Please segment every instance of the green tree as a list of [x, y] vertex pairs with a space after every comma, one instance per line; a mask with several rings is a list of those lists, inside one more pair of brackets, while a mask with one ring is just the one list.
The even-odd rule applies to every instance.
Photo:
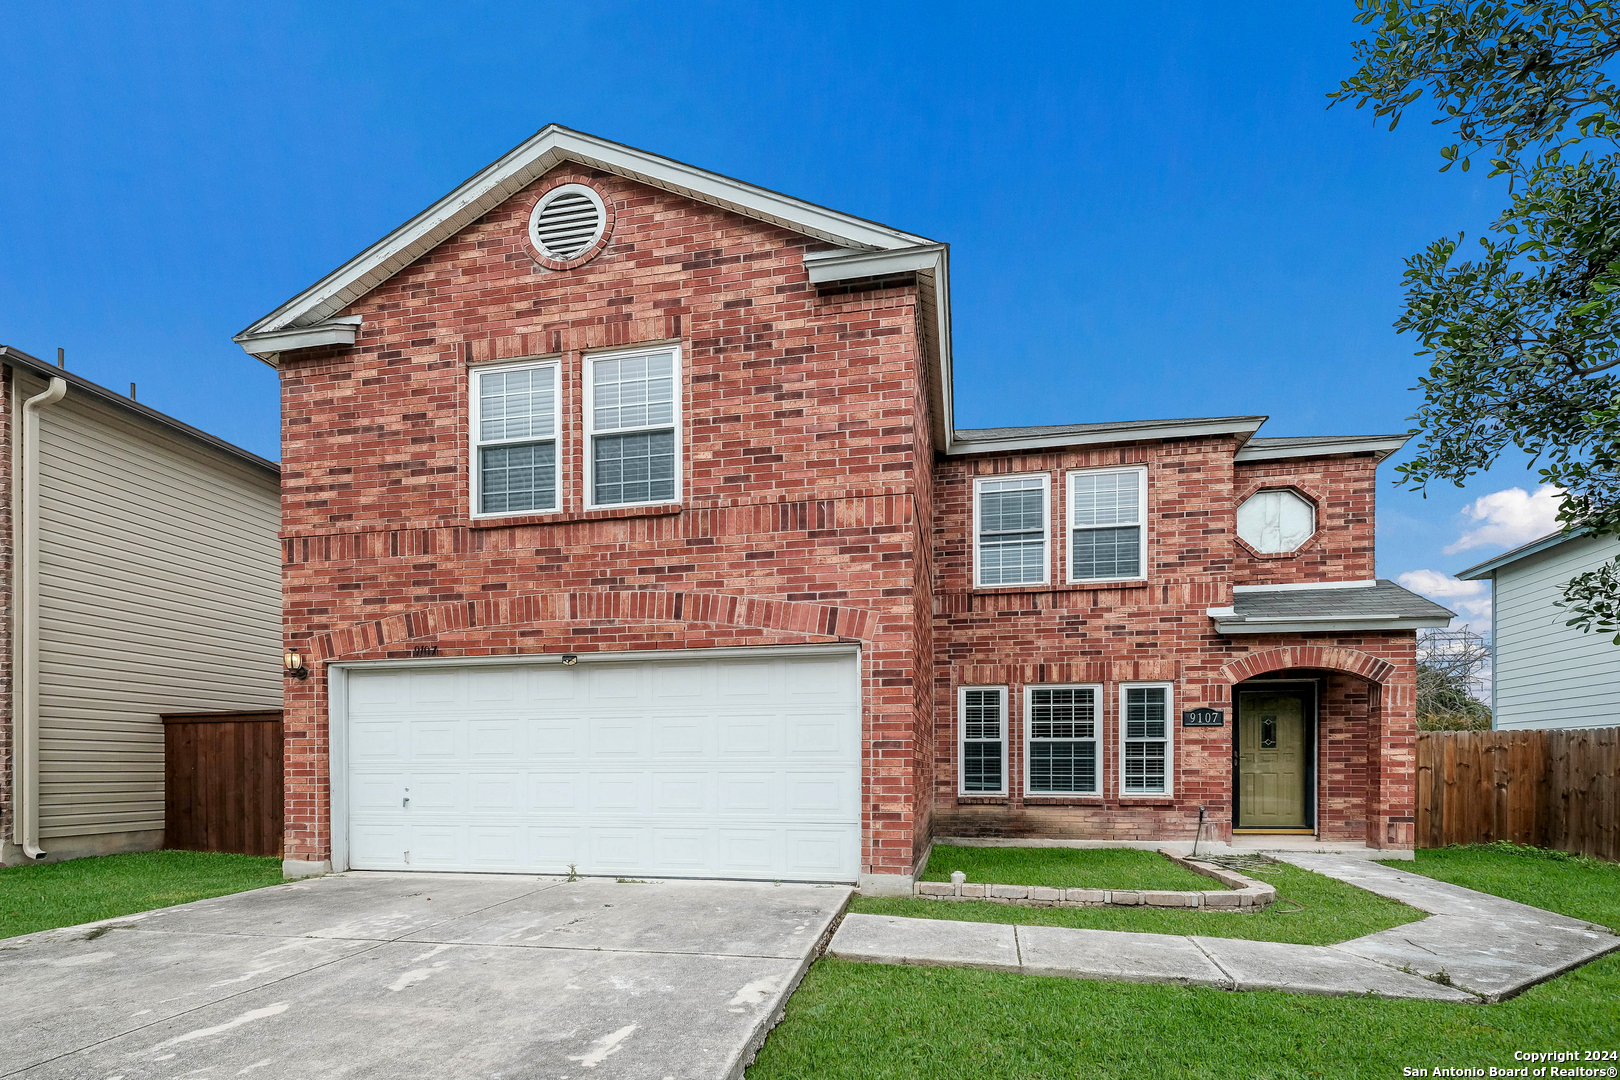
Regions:
[[1483, 672], [1490, 663], [1489, 645], [1482, 636], [1465, 629], [1427, 630], [1419, 634], [1416, 661], [1416, 709], [1418, 730], [1489, 730], [1492, 714], [1489, 706], [1479, 699]]
[[[1483, 159], [1493, 175], [1509, 176], [1510, 203], [1478, 239], [1472, 257], [1463, 256], [1465, 235], [1439, 239], [1406, 262], [1406, 307], [1395, 327], [1415, 336], [1432, 365], [1420, 384], [1425, 398], [1414, 418], [1420, 438], [1415, 459], [1397, 468], [1406, 484], [1422, 491], [1433, 481], [1461, 482], [1493, 464], [1512, 447], [1538, 463], [1542, 479], [1563, 491], [1558, 520], [1565, 531], [1586, 530], [1597, 536], [1620, 535], [1620, 192], [1614, 180], [1620, 152], [1620, 90], [1606, 73], [1620, 53], [1620, 11], [1611, 0], [1357, 0], [1357, 22], [1371, 29], [1354, 47], [1361, 66], [1329, 99], [1371, 107], [1393, 127], [1421, 100], [1439, 114], [1432, 123], [1449, 128], [1441, 172]], [[1620, 564], [1619, 560], [1567, 582], [1562, 601], [1574, 626], [1620, 635]]]

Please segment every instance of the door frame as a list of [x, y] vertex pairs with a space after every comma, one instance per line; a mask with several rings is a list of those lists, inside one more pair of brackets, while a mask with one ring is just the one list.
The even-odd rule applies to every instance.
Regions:
[[[348, 788], [347, 688], [349, 671], [395, 668], [422, 669], [453, 666], [462, 667], [563, 665], [563, 655], [573, 655], [575, 664], [636, 663], [659, 660], [745, 658], [802, 654], [844, 655], [853, 657], [856, 714], [862, 729], [861, 786], [863, 807], [872, 760], [866, 728], [862, 645], [855, 643], [616, 651], [572, 654], [517, 654], [424, 658], [399, 658], [327, 662], [328, 811], [331, 869], [333, 873], [350, 869], [347, 810]], [[867, 836], [863, 825], [861, 841], [863, 853]]]
[[1232, 826], [1234, 833], [1258, 834], [1300, 832], [1300, 830], [1283, 830], [1241, 826], [1240, 738], [1241, 712], [1241, 698], [1244, 693], [1259, 692], [1298, 693], [1304, 701], [1305, 764], [1303, 790], [1306, 827], [1314, 836], [1317, 830], [1317, 794], [1318, 778], [1317, 759], [1320, 681], [1309, 679], [1271, 679], [1259, 678], [1235, 684], [1232, 689], [1232, 710], [1233, 714], [1231, 784], [1232, 804]]

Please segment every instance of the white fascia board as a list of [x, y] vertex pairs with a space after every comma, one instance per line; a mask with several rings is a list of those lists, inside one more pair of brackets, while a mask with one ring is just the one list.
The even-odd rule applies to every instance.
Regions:
[[290, 350], [333, 344], [353, 345], [363, 320], [361, 316], [344, 316], [306, 327], [293, 327], [256, 333], [243, 332], [233, 339], [249, 354], [262, 359]]
[[945, 259], [945, 244], [928, 244], [884, 251], [872, 251], [841, 249], [830, 251], [805, 253], [804, 262], [810, 282], [814, 284], [890, 276], [928, 270], [937, 272]]
[[1266, 619], [1243, 618], [1233, 619], [1215, 616], [1216, 609], [1210, 609], [1209, 613], [1214, 619], [1217, 632], [1228, 635], [1249, 635], [1254, 634], [1348, 632], [1387, 630], [1411, 630], [1427, 628], [1443, 628], [1449, 626], [1452, 617], [1381, 617], [1345, 618], [1333, 616]]
[[1201, 437], [1226, 434], [1250, 435], [1266, 421], [1267, 417], [1250, 417], [1238, 421], [1204, 422], [1196, 421], [1155, 426], [1121, 426], [1117, 428], [1101, 428], [1083, 432], [967, 442], [952, 442], [946, 453], [954, 456], [1011, 452], [1039, 449]]
[[1569, 533], [1556, 532], [1504, 553], [1488, 561], [1457, 572], [1453, 576], [1459, 580], [1477, 580], [1494, 579], [1495, 572], [1502, 567], [1540, 553], [1565, 542], [1586, 535], [1590, 531], [1584, 527], [1575, 529]]
[[1348, 437], [1331, 441], [1321, 441], [1293, 446], [1245, 446], [1236, 453], [1235, 460], [1240, 463], [1261, 461], [1297, 459], [1366, 452], [1378, 453], [1386, 457], [1403, 447], [1412, 436], [1380, 436], [1376, 437]]
[[564, 160], [594, 167], [848, 248], [884, 250], [931, 244], [927, 238], [903, 232], [685, 164], [551, 124], [352, 259], [247, 328], [238, 338], [318, 322], [364, 294]]
[[1370, 588], [1377, 586], [1377, 580], [1363, 580], [1291, 583], [1256, 585], [1233, 585], [1234, 594], [1312, 590]]

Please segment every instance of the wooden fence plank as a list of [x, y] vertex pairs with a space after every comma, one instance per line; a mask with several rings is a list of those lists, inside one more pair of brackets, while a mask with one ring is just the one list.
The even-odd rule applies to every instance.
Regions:
[[1417, 744], [1417, 844], [1426, 847], [1500, 840], [1549, 847], [1620, 862], [1620, 728], [1461, 732], [1423, 732]]

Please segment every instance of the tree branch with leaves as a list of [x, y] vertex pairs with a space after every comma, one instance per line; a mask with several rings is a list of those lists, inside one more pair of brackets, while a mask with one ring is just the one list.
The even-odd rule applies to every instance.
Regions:
[[[1360, 68], [1329, 100], [1371, 108], [1394, 128], [1413, 106], [1426, 101], [1450, 139], [1440, 147], [1441, 172], [1486, 157], [1493, 175], [1509, 176], [1511, 203], [1468, 250], [1465, 235], [1437, 240], [1405, 263], [1406, 307], [1395, 328], [1413, 335], [1432, 363], [1419, 384], [1425, 398], [1414, 418], [1420, 438], [1415, 458], [1398, 468], [1403, 483], [1422, 492], [1435, 480], [1460, 485], [1516, 448], [1537, 463], [1542, 480], [1561, 489], [1559, 521], [1565, 531], [1620, 536], [1620, 195], [1614, 178], [1620, 159], [1620, 90], [1605, 72], [1620, 53], [1620, 10], [1609, 0], [1486, 2], [1482, 0], [1358, 0], [1356, 20], [1372, 32], [1354, 46]], [[1572, 614], [1568, 625], [1620, 635], [1620, 564], [1620, 560], [1567, 582], [1561, 604]]]

